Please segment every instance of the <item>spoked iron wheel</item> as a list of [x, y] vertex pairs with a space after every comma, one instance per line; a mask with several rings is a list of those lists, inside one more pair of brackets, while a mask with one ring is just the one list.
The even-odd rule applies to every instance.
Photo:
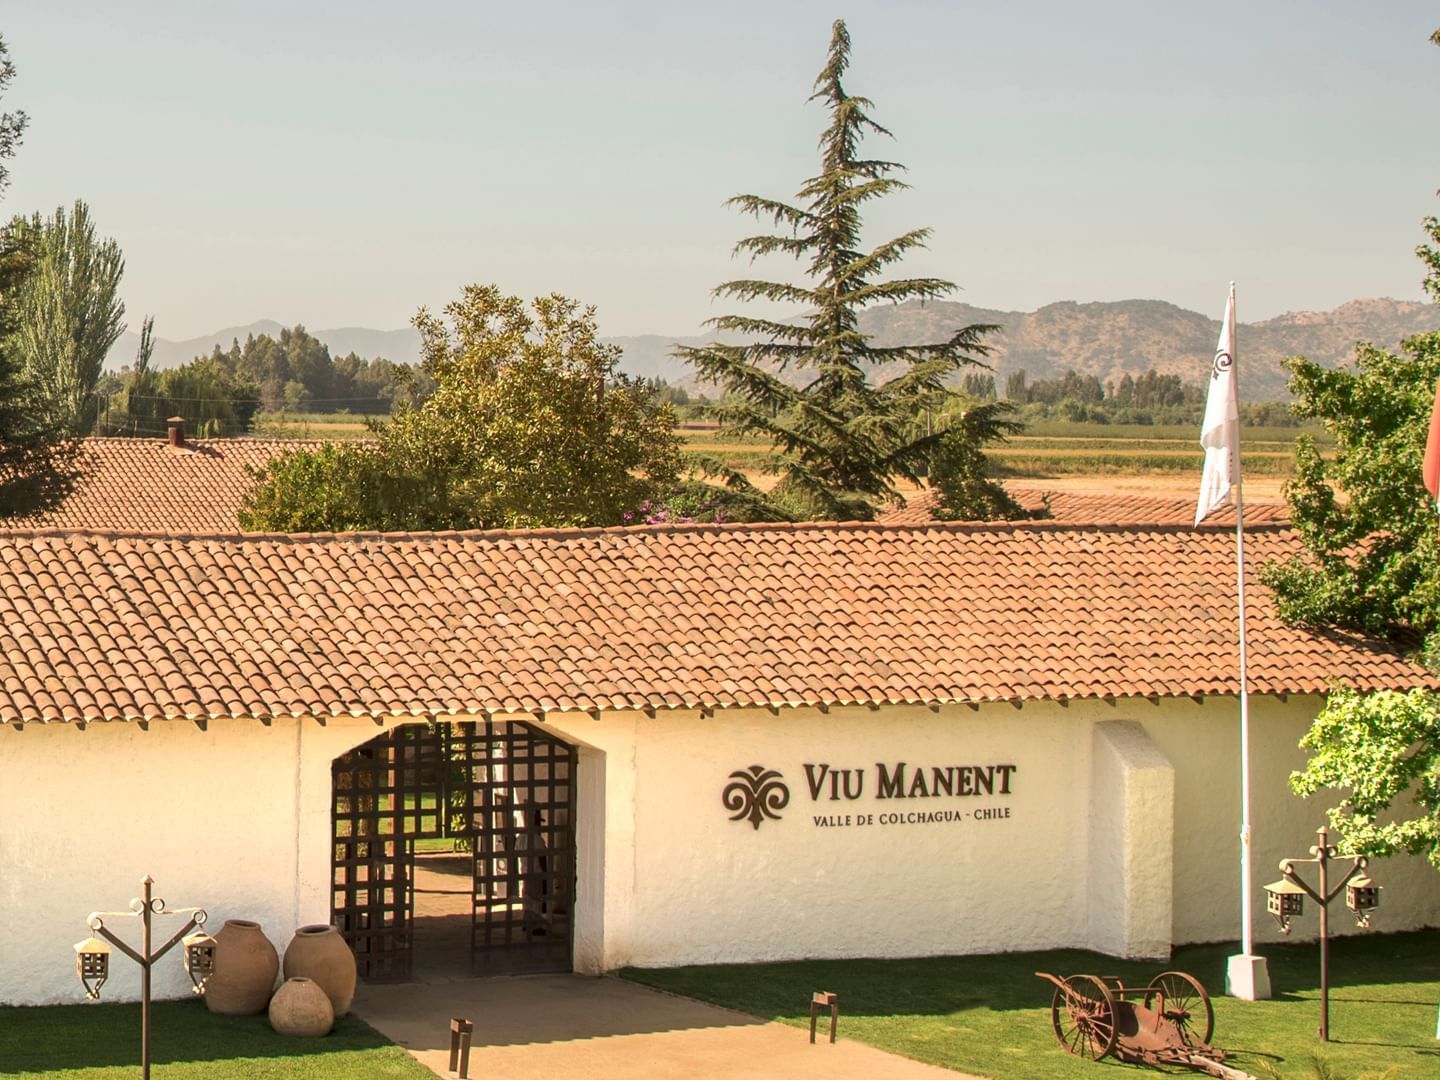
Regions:
[[1146, 1009], [1157, 1010], [1163, 1009], [1162, 1015], [1174, 1024], [1189, 1045], [1208, 1044], [1213, 1033], [1214, 1016], [1208, 993], [1198, 981], [1184, 972], [1168, 971], [1156, 976], [1147, 988], [1143, 1004]]
[[1083, 1058], [1099, 1060], [1112, 1052], [1117, 1040], [1116, 1009], [1114, 996], [1109, 988], [1097, 978], [1086, 975], [1075, 975], [1066, 979], [1064, 987], [1057, 987], [1052, 1000], [1052, 1025], [1059, 1041], [1070, 1053]]

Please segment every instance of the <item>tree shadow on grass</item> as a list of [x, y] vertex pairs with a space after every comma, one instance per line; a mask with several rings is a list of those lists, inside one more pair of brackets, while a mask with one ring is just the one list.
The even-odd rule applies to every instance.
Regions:
[[[621, 973], [641, 983], [793, 1024], [806, 1022], [811, 991], [837, 991], [841, 1004], [841, 1032], [923, 1060], [972, 1071], [998, 1068], [994, 1055], [981, 1061], [962, 1043], [998, 1043], [1036, 1054], [1058, 1053], [1048, 1017], [1054, 987], [1034, 976], [1037, 970], [1063, 977], [1079, 974], [1117, 978], [1128, 987], [1144, 988], [1161, 971], [1178, 970], [1193, 974], [1209, 991], [1217, 1011], [1215, 1044], [1233, 1055], [1237, 1067], [1284, 1062], [1306, 1052], [1318, 1018], [1319, 952], [1317, 943], [1264, 946], [1281, 1015], [1272, 1009], [1250, 1012], [1247, 1003], [1223, 997], [1226, 958], [1239, 950], [1233, 942], [1177, 949], [1168, 961], [1126, 961], [1083, 950], [891, 960], [804, 961], [756, 965], [726, 965]], [[1440, 982], [1440, 932], [1345, 937], [1331, 943], [1332, 1031], [1393, 1040], [1398, 1055], [1431, 1055], [1428, 1035], [1405, 1044], [1409, 1032], [1375, 1016], [1397, 1002], [1385, 999], [1385, 986], [1397, 986], [1397, 1000], [1417, 997], [1399, 986]], [[1345, 1016], [1346, 1007], [1368, 1009], [1366, 1018]], [[1356, 986], [1356, 1001], [1346, 999], [1346, 986]], [[1037, 1068], [1033, 1075], [1053, 1075]]]
[[[138, 1003], [28, 1007], [0, 1007], [0, 1075], [101, 1067], [140, 1066], [141, 1007]], [[175, 1002], [156, 1002], [152, 1008], [151, 1057], [155, 1065], [189, 1062], [214, 1062], [239, 1058], [295, 1058], [385, 1047], [391, 1043], [363, 1022], [350, 1015], [338, 1021], [329, 1037], [304, 1039], [280, 1036], [271, 1029], [266, 1016], [232, 1017], [211, 1014], [200, 999]]]
[[[841, 992], [844, 1015], [943, 1015], [977, 1005], [993, 1010], [1026, 1010], [1048, 1005], [1054, 988], [1034, 975], [1040, 969], [1062, 977], [1078, 974], [1120, 978], [1127, 986], [1145, 987], [1161, 971], [1178, 970], [1193, 974], [1215, 999], [1224, 995], [1226, 958], [1239, 951], [1235, 942], [1177, 948], [1169, 961], [1129, 961], [1079, 949], [890, 960], [815, 960], [765, 964], [697, 966], [650, 971], [626, 969], [625, 977], [706, 1000], [748, 1001], [761, 1015], [794, 1013], [796, 985]], [[1440, 931], [1423, 931], [1347, 938], [1332, 941], [1330, 952], [1332, 1001], [1343, 1001], [1346, 984], [1361, 986], [1440, 981]], [[1276, 999], [1298, 1001], [1319, 995], [1319, 951], [1316, 943], [1265, 946], [1257, 950], [1267, 956]]]

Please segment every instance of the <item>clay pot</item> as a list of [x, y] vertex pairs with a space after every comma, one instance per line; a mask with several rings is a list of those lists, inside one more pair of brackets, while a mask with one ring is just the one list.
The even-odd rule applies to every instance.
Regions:
[[285, 978], [303, 976], [317, 983], [328, 996], [336, 1019], [344, 1016], [349, 1010], [355, 991], [357, 975], [356, 961], [353, 953], [335, 926], [317, 924], [300, 927], [283, 955], [283, 973]]
[[226, 921], [222, 929], [215, 936], [214, 973], [207, 982], [204, 997], [210, 1012], [226, 1015], [253, 1015], [264, 1011], [274, 989], [279, 963], [277, 952], [257, 922], [232, 918]]
[[295, 1037], [320, 1037], [329, 1033], [334, 1024], [334, 1015], [328, 995], [316, 982], [304, 977], [288, 978], [275, 993], [269, 1004], [268, 1017], [271, 1026], [278, 1034]]

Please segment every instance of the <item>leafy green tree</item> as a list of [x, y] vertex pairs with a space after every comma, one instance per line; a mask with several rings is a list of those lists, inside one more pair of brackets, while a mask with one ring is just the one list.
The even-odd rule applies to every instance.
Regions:
[[672, 410], [618, 370], [619, 349], [599, 342], [593, 310], [561, 296], [540, 297], [530, 305], [491, 286], [471, 286], [446, 309], [450, 324], [422, 309], [413, 321], [421, 333], [425, 370], [436, 389], [417, 407], [402, 405], [390, 422], [374, 422], [376, 442], [295, 453], [276, 460], [259, 473], [239, 517], [249, 529], [309, 530], [493, 528], [615, 524], [675, 484], [681, 459]]
[[[1264, 570], [1285, 620], [1318, 627], [1341, 627], [1386, 636], [1434, 670], [1440, 670], [1440, 524], [1421, 478], [1421, 462], [1440, 365], [1440, 333], [1429, 333], [1404, 341], [1402, 355], [1361, 344], [1353, 371], [1327, 371], [1301, 357], [1290, 361], [1297, 413], [1320, 420], [1336, 439], [1335, 459], [1323, 459], [1310, 436], [1300, 436], [1294, 478], [1287, 486], [1287, 499], [1304, 551]], [[1343, 800], [1328, 816], [1351, 850], [1382, 855], [1398, 851], [1425, 852], [1440, 871], [1440, 696], [1428, 692], [1360, 694], [1344, 689], [1333, 692], [1302, 744], [1313, 752], [1304, 770], [1291, 777], [1292, 789], [1305, 796], [1329, 787], [1343, 792]], [[1432, 245], [1419, 250], [1428, 270], [1425, 289], [1440, 302], [1440, 258]], [[1431, 244], [1440, 246], [1440, 225], [1433, 216], [1424, 220]]]
[[[810, 98], [826, 104], [831, 119], [820, 139], [821, 171], [799, 189], [796, 205], [756, 195], [739, 195], [727, 203], [785, 230], [741, 239], [734, 249], [753, 258], [782, 253], [807, 262], [807, 285], [741, 278], [719, 285], [715, 295], [801, 305], [806, 314], [797, 322], [727, 314], [710, 321], [717, 329], [747, 336], [749, 344], [717, 344], [676, 350], [707, 379], [723, 387], [728, 397], [714, 410], [726, 431], [767, 439], [778, 453], [772, 467], [782, 478], [777, 490], [808, 518], [869, 519], [880, 502], [898, 497], [895, 481], [919, 477], [941, 437], [913, 423], [958, 368], [981, 363], [988, 350], [982, 339], [996, 327], [976, 324], [957, 330], [948, 340], [931, 344], [876, 347], [859, 328], [859, 313], [870, 304], [942, 297], [955, 287], [939, 278], [883, 278], [885, 271], [926, 241], [929, 229], [914, 229], [867, 250], [861, 248], [861, 207], [902, 187], [896, 163], [861, 157], [860, 144], [866, 134], [890, 134], [869, 116], [870, 100], [847, 93], [841, 81], [849, 63], [850, 41], [844, 22], [834, 22], [827, 60]], [[867, 377], [873, 367], [899, 363], [903, 373], [880, 386]], [[801, 377], [798, 386], [781, 377], [788, 371]]]
[[135, 436], [145, 434], [146, 422], [153, 420], [156, 426], [150, 430], [158, 430], [158, 418], [164, 415], [156, 404], [155, 373], [149, 368], [153, 355], [153, 316], [147, 316], [143, 322], [135, 363], [118, 373], [104, 372], [97, 383], [96, 392], [100, 404], [95, 433], [102, 435]]
[[260, 388], [251, 377], [233, 372], [218, 352], [166, 371], [151, 371], [149, 364], [153, 343], [153, 319], [146, 318], [135, 365], [124, 372], [120, 389], [107, 397], [97, 427], [102, 433], [132, 436], [152, 436], [165, 433], [167, 418], [177, 415], [184, 417], [192, 433], [202, 436], [236, 436], [251, 430], [260, 402]]
[[1028, 402], [1027, 374], [1025, 368], [1019, 368], [1011, 373], [1006, 380], [1006, 399], [1015, 404]]
[[283, 398], [284, 408], [288, 411], [300, 412], [305, 411], [312, 401], [313, 397], [304, 383], [298, 380], [290, 380], [283, 386]]
[[1266, 575], [1285, 619], [1312, 626], [1337, 626], [1390, 636], [1403, 646], [1425, 640], [1431, 659], [1440, 659], [1435, 632], [1440, 623], [1440, 560], [1437, 556], [1437, 522], [1421, 482], [1421, 460], [1440, 362], [1440, 333], [1409, 338], [1398, 355], [1366, 344], [1358, 347], [1354, 370], [1327, 370], [1301, 357], [1290, 360], [1296, 414], [1319, 421], [1335, 440], [1334, 459], [1323, 458], [1313, 436], [1302, 432], [1297, 441], [1294, 477], [1287, 486], [1287, 497], [1304, 551], [1268, 569]]
[[[1342, 688], [1332, 693], [1301, 745], [1312, 752], [1305, 770], [1292, 776], [1292, 788], [1303, 797], [1331, 788], [1345, 792], [1343, 801], [1329, 813], [1330, 821], [1352, 851], [1380, 856], [1403, 852], [1426, 855], [1434, 867], [1440, 871], [1440, 695], [1422, 690], [1360, 694]], [[1403, 798], [1408, 791], [1414, 800]]]
[[255, 474], [256, 484], [246, 493], [238, 518], [243, 529], [278, 532], [345, 532], [375, 530], [388, 531], [444, 526], [422, 523], [423, 510], [408, 501], [417, 486], [411, 478], [387, 468], [386, 455], [373, 444], [332, 442], [310, 451], [295, 451], [278, 457]]
[[164, 419], [174, 415], [183, 416], [196, 434], [204, 436], [225, 436], [238, 435], [250, 430], [260, 403], [258, 386], [246, 376], [233, 374], [211, 357], [157, 373], [154, 383], [154, 398], [150, 403], [151, 417], [146, 429], [152, 432], [163, 428]]
[[[0, 520], [28, 517], [54, 508], [70, 490], [76, 473], [74, 443], [63, 438], [34, 406], [35, 389], [12, 342], [22, 315], [21, 298], [33, 267], [33, 250], [13, 229], [0, 229]], [[24, 112], [0, 112], [0, 194], [8, 184], [9, 172], [5, 162], [13, 156], [28, 121]], [[4, 41], [0, 36], [0, 96], [16, 74]]]
[[937, 519], [971, 521], [997, 519], [1013, 520], [1033, 516], [1007, 493], [1002, 485], [987, 475], [987, 463], [981, 448], [986, 444], [1003, 441], [1023, 427], [1010, 417], [1014, 409], [1009, 403], [992, 400], [971, 405], [961, 411], [946, 427], [931, 462], [928, 481], [938, 496], [932, 514]]
[[962, 390], [965, 396], [971, 399], [979, 401], [991, 401], [997, 398], [996, 380], [993, 374], [968, 373], [964, 377], [962, 384]]
[[249, 335], [243, 345], [236, 339], [227, 351], [217, 345], [209, 357], [224, 367], [232, 377], [258, 385], [262, 407], [268, 410], [313, 410], [319, 412], [349, 411], [370, 414], [388, 413], [397, 398], [406, 396], [406, 389], [427, 390], [426, 379], [411, 379], [400, 366], [382, 358], [364, 359], [353, 354], [333, 359], [327, 346], [299, 325], [281, 330], [279, 337]]
[[9, 338], [36, 390], [38, 404], [54, 427], [74, 436], [90, 432], [96, 416], [95, 390], [107, 352], [124, 330], [124, 305], [117, 293], [125, 262], [114, 239], [97, 240], [87, 204], [78, 199], [70, 213], [59, 207], [51, 218], [16, 218], [10, 228], [20, 242], [34, 252], [35, 263], [16, 293], [17, 322]]

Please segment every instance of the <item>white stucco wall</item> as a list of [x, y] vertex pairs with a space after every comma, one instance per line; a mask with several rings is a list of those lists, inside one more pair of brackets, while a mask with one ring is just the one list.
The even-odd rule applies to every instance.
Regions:
[[[1232, 697], [1196, 704], [1183, 700], [1134, 710], [1157, 746], [1177, 765], [1175, 811], [1174, 931], [1176, 943], [1236, 940], [1239, 932], [1239, 814], [1240, 798], [1238, 702]], [[1260, 942], [1287, 940], [1264, 909], [1263, 886], [1279, 877], [1278, 864], [1285, 857], [1307, 857], [1318, 827], [1325, 823], [1325, 810], [1337, 800], [1327, 794], [1302, 800], [1289, 792], [1288, 776], [1305, 765], [1307, 754], [1297, 745], [1324, 703], [1319, 696], [1296, 696], [1284, 701], [1271, 697], [1251, 697], [1252, 827], [1255, 894], [1255, 939]], [[1440, 875], [1420, 857], [1398, 856], [1371, 862], [1372, 875], [1383, 886], [1382, 905], [1373, 917], [1371, 931], [1358, 929], [1340, 899], [1332, 906], [1331, 933], [1344, 934], [1440, 926]], [[1306, 914], [1296, 922], [1288, 940], [1308, 941], [1318, 936], [1318, 919], [1308, 901]]]
[[[365, 721], [279, 722], [268, 728], [254, 720], [215, 720], [205, 732], [188, 723], [156, 723], [147, 732], [134, 725], [44, 726], [0, 730], [0, 910], [0, 1003], [42, 1004], [83, 1000], [71, 946], [89, 935], [84, 921], [91, 910], [125, 911], [148, 873], [170, 906], [204, 906], [213, 933], [230, 917], [257, 920], [281, 952], [299, 925], [329, 921], [330, 760], [373, 735], [380, 729]], [[139, 995], [139, 967], [116, 951], [103, 1000], [133, 1000]], [[154, 971], [157, 996], [181, 996], [190, 990], [177, 947]], [[115, 919], [106, 924], [138, 946], [138, 919]], [[156, 945], [182, 926], [183, 920], [156, 918]]]
[[[1079, 946], [1138, 957], [1162, 952], [1164, 942], [1234, 940], [1238, 935], [1238, 717], [1233, 699], [1102, 704], [870, 709], [735, 711], [552, 717], [546, 726], [578, 745], [576, 969], [810, 957], [921, 955]], [[0, 728], [0, 998], [0, 1004], [80, 1001], [71, 945], [85, 936], [84, 916], [95, 909], [124, 909], [148, 872], [171, 905], [204, 905], [215, 930], [229, 917], [255, 918], [281, 950], [298, 925], [329, 920], [331, 760], [381, 730], [367, 721], [260, 723], [227, 719], [202, 732], [190, 724]], [[1280, 857], [1305, 854], [1325, 806], [1290, 796], [1285, 780], [1305, 759], [1296, 744], [1320, 706], [1318, 698], [1254, 699], [1252, 707], [1257, 887], [1272, 879]], [[876, 762], [889, 768], [1015, 765], [1009, 796], [875, 799]], [[1420, 859], [1377, 860], [1372, 873], [1385, 888], [1376, 931], [1440, 925], [1440, 876]], [[733, 772], [757, 764], [783, 772], [790, 799], [777, 820], [732, 821], [720, 798]], [[856, 800], [810, 797], [804, 764], [866, 771], [866, 791]], [[138, 969], [117, 956], [104, 998], [130, 1000], [138, 994]], [[156, 993], [176, 997], [189, 991], [178, 955], [157, 970]], [[885, 824], [881, 813], [960, 812], [960, 820]], [[1280, 940], [1257, 894], [1256, 939]], [[1296, 925], [1295, 940], [1314, 936], [1311, 912]], [[1338, 932], [1355, 932], [1344, 914], [1331, 921]], [[976, 818], [975, 810], [1008, 811], [1009, 817]]]
[[[1055, 814], [1055, 796], [1089, 790], [1089, 727], [1072, 723], [1062, 712], [1021, 714], [1007, 707], [1006, 723], [969, 710], [859, 710], [723, 713], [709, 720], [692, 713], [553, 718], [548, 725], [606, 751], [608, 799], [604, 869], [605, 925], [601, 968], [731, 960], [864, 955], [891, 956], [1045, 947], [1086, 941], [1088, 912], [1071, 883], [1084, 879], [1089, 828], [1085, 814]], [[1009, 796], [875, 799], [876, 761], [916, 767], [1014, 764]], [[782, 771], [791, 797], [779, 820], [732, 821], [720, 798], [732, 771], [758, 764]], [[805, 763], [867, 771], [865, 791], [859, 800], [831, 799], [828, 786], [811, 801]], [[973, 815], [957, 821], [882, 824], [883, 814], [939, 811]], [[977, 809], [1009, 812], [1009, 818], [975, 819]], [[837, 824], [817, 827], [816, 816], [832, 818]], [[587, 793], [581, 789], [580, 815], [586, 814]], [[577, 943], [576, 959], [593, 952]]]
[[[624, 966], [842, 956], [901, 956], [1078, 946], [1132, 956], [1162, 955], [1166, 944], [1239, 939], [1239, 846], [1238, 711], [1235, 699], [1088, 702], [942, 709], [913, 708], [722, 712], [709, 719], [687, 712], [553, 717], [548, 726], [606, 755], [604, 796], [580, 786], [580, 817], [597, 798], [605, 802], [605, 829], [581, 837], [582, 865], [602, 868], [604, 881], [579, 884], [604, 896], [603, 936], [576, 941], [577, 967], [597, 971]], [[1257, 941], [1282, 941], [1259, 893], [1283, 856], [1305, 855], [1327, 804], [1290, 795], [1286, 779], [1306, 758], [1296, 745], [1321, 705], [1314, 697], [1251, 700]], [[877, 761], [923, 765], [1012, 763], [1017, 766], [1010, 798], [873, 800], [810, 801], [804, 763], [874, 770]], [[1421, 859], [1402, 857], [1374, 862], [1373, 873], [1385, 888], [1375, 931], [1440, 925], [1440, 876]], [[757, 764], [783, 772], [791, 797], [779, 820], [731, 821], [720, 797], [732, 771]], [[900, 810], [975, 809], [982, 805], [1009, 807], [1010, 819], [884, 826], [854, 824], [855, 814]], [[815, 815], [850, 813], [852, 824], [817, 828]], [[1315, 936], [1313, 912], [1295, 926], [1291, 941]], [[1358, 932], [1344, 914], [1331, 921], [1339, 933]], [[604, 858], [583, 849], [604, 842]]]
[[1173, 836], [1168, 829], [1154, 827], [1155, 822], [1171, 822], [1174, 808], [1174, 766], [1156, 746], [1140, 723], [1132, 720], [1108, 720], [1093, 724], [1090, 790], [1088, 881], [1089, 947], [1113, 955], [1139, 958], [1168, 957], [1173, 939]]

